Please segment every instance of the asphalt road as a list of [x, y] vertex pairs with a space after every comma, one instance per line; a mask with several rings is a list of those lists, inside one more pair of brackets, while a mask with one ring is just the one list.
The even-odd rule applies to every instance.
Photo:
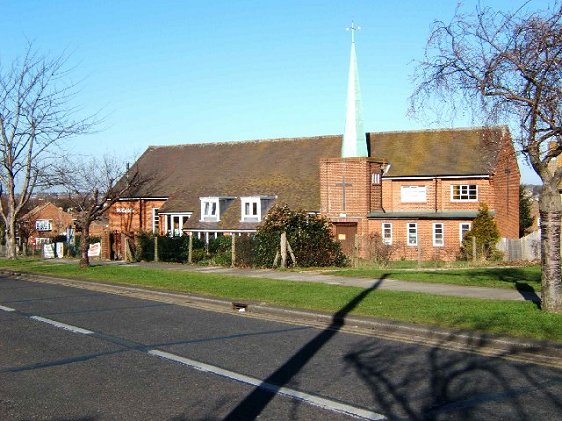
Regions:
[[[43, 420], [169, 419], [174, 420], [256, 419], [329, 420], [361, 418], [420, 419], [562, 419], [562, 370], [482, 355], [340, 332], [337, 322], [327, 329], [261, 320], [239, 313], [228, 314], [68, 287], [0, 277], [0, 420], [38, 419]], [[344, 315], [366, 295], [377, 291], [366, 290], [340, 311]]]

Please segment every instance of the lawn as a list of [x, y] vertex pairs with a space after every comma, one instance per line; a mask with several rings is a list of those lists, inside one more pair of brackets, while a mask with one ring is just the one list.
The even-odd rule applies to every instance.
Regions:
[[[562, 315], [546, 314], [537, 309], [534, 303], [522, 301], [497, 301], [438, 296], [424, 294], [376, 290], [366, 291], [360, 288], [321, 284], [281, 281], [181, 271], [167, 271], [160, 269], [121, 265], [94, 266], [84, 270], [75, 264], [57, 263], [38, 260], [20, 260], [16, 261], [0, 260], [0, 268], [115, 284], [140, 286], [238, 300], [335, 313], [345, 308], [356, 300], [348, 314], [373, 317], [446, 327], [465, 328], [538, 339], [547, 339], [562, 342]], [[496, 277], [510, 279], [515, 276], [510, 268], [505, 268], [505, 275], [501, 274], [503, 269], [497, 268], [492, 272]], [[477, 270], [473, 277], [484, 276]], [[522, 273], [534, 276], [532, 271]], [[524, 282], [530, 282], [528, 278], [522, 278]]]
[[522, 287], [531, 288], [536, 292], [540, 291], [541, 283], [541, 273], [539, 265], [535, 265], [512, 267], [476, 267], [424, 268], [416, 269], [402, 265], [391, 265], [385, 268], [373, 267], [347, 268], [331, 270], [327, 273], [333, 275], [368, 278], [376, 279], [385, 274], [391, 279], [420, 282], [450, 284], [468, 286], [477, 286], [497, 288], [511, 288], [516, 289]]

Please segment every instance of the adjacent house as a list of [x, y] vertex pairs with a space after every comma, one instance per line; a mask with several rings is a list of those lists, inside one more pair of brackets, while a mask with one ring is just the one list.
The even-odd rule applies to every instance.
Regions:
[[66, 235], [68, 229], [73, 228], [74, 224], [72, 214], [66, 212], [61, 208], [50, 202], [45, 203], [37, 206], [19, 219], [19, 227], [20, 237], [22, 241], [31, 246], [39, 247], [43, 244], [52, 242], [52, 239], [60, 235]]

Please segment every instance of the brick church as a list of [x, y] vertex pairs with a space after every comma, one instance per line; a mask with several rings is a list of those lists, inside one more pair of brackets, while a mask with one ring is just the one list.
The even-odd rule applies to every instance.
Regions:
[[[519, 193], [520, 175], [509, 131], [504, 126], [377, 133], [364, 131], [360, 110], [361, 101], [356, 62], [355, 43], [352, 37], [345, 132], [341, 135], [299, 138], [149, 147], [131, 168], [149, 181], [118, 201], [109, 212], [109, 227], [115, 234], [130, 237], [141, 231], [175, 236], [193, 235], [206, 240], [222, 235], [235, 235], [254, 232], [273, 204], [281, 203], [327, 217], [333, 224], [335, 234], [346, 253], [369, 257], [370, 240], [374, 237], [393, 247], [393, 258], [451, 260], [458, 256], [463, 235], [469, 230], [481, 204], [486, 204], [494, 216], [501, 236], [517, 239], [519, 224]], [[117, 255], [124, 255], [117, 244]]]

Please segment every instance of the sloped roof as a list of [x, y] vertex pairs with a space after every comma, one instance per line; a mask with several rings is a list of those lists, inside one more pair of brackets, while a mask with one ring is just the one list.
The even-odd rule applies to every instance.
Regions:
[[73, 218], [71, 214], [65, 211], [51, 202], [45, 202], [44, 204], [38, 205], [22, 216], [21, 215], [20, 222], [29, 222], [38, 219], [46, 218], [48, 214], [49, 215], [57, 215], [63, 220], [69, 224], [72, 224]]
[[[211, 229], [215, 228], [252, 229], [256, 224], [240, 223], [240, 200], [232, 200], [222, 215], [219, 223], [200, 222], [200, 197], [214, 197], [275, 196], [278, 202], [287, 203], [290, 207], [314, 211], [320, 210], [319, 162], [321, 158], [340, 157], [342, 135], [288, 139], [280, 139], [238, 142], [190, 144], [170, 146], [150, 146], [132, 168], [138, 170], [145, 183], [129, 193], [129, 197], [169, 198], [161, 208], [160, 212], [194, 212], [188, 223], [189, 228]], [[456, 176], [487, 175], [493, 170], [503, 143], [499, 141], [508, 133], [504, 127], [478, 128], [375, 133], [367, 133], [371, 156], [386, 160], [392, 165], [385, 177]]]
[[496, 164], [499, 152], [504, 144], [504, 136], [508, 134], [507, 128], [503, 126], [484, 128], [445, 129], [396, 132], [369, 133], [370, 151], [371, 156], [386, 159], [391, 165], [386, 177], [429, 176], [458, 176], [490, 174]]
[[135, 165], [142, 177], [150, 180], [129, 194], [133, 197], [170, 197], [161, 211], [198, 211], [200, 207], [199, 197], [237, 196], [235, 197], [259, 195], [273, 196], [292, 207], [313, 210], [320, 209], [319, 163], [322, 158], [340, 156], [341, 136], [319, 136], [315, 137], [292, 139], [282, 139], [242, 142], [191, 144], [148, 148]]

